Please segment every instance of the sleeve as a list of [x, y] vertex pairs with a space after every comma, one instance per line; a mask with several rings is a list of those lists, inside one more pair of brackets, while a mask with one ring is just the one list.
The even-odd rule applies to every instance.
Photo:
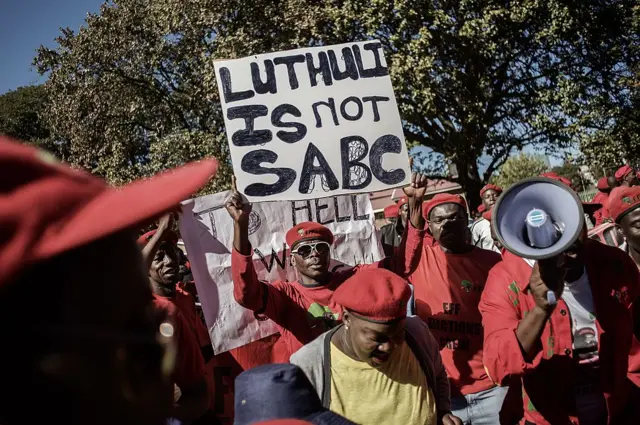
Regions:
[[200, 348], [193, 333], [188, 326], [185, 319], [180, 312], [176, 310], [171, 316], [174, 324], [174, 340], [177, 351], [174, 371], [172, 377], [175, 384], [183, 391], [199, 383], [205, 376], [205, 367]]
[[492, 381], [499, 385], [504, 385], [510, 376], [519, 376], [536, 367], [542, 359], [543, 352], [540, 348], [531, 362], [525, 361], [516, 333], [517, 328], [521, 319], [519, 311], [505, 290], [513, 279], [500, 263], [492, 268], [488, 276], [486, 285], [482, 294], [479, 306], [484, 330], [483, 360], [486, 371]]
[[433, 335], [429, 332], [431, 342], [430, 343], [434, 351], [433, 355], [434, 361], [434, 373], [436, 380], [436, 384], [435, 393], [438, 415], [448, 413], [451, 411], [450, 389], [450, 385], [444, 364], [443, 364], [441, 355], [439, 350], [439, 346]]
[[406, 229], [403, 235], [402, 241], [391, 257], [388, 257], [380, 261], [369, 264], [358, 265], [353, 268], [353, 272], [368, 268], [385, 268], [403, 277], [409, 276], [416, 268], [420, 259], [422, 246], [422, 242], [425, 236], [426, 230], [418, 230], [409, 221]]
[[281, 310], [277, 307], [282, 305], [284, 296], [279, 288], [275, 286], [259, 280], [256, 273], [253, 264], [252, 256], [245, 256], [239, 253], [234, 249], [232, 253], [232, 275], [234, 291], [233, 292], [235, 300], [242, 306], [258, 314], [262, 314], [271, 319], [277, 322], [279, 321], [277, 316]]

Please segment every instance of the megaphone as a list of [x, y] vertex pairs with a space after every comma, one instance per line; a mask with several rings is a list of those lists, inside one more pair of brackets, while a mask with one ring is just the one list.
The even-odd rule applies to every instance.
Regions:
[[[513, 185], [502, 194], [493, 208], [491, 224], [497, 238], [504, 248], [514, 254], [526, 259], [539, 260], [551, 258], [565, 251], [575, 243], [583, 229], [585, 220], [581, 201], [573, 190], [559, 181], [544, 177], [533, 177], [521, 181]], [[550, 303], [555, 304], [556, 300], [552, 291], [547, 296]]]

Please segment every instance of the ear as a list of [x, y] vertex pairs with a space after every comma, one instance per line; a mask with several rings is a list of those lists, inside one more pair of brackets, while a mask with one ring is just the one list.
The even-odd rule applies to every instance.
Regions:
[[291, 266], [296, 267], [296, 265], [295, 258], [293, 254], [291, 254], [290, 258], [290, 262]]
[[351, 324], [351, 317], [349, 312], [345, 309], [342, 314], [342, 321], [347, 329], [348, 328], [349, 328]]

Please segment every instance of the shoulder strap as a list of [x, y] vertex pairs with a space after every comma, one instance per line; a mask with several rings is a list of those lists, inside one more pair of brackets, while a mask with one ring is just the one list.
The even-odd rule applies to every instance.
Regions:
[[430, 357], [430, 353], [422, 347], [413, 334], [415, 331], [412, 321], [408, 320], [407, 323], [407, 331], [405, 335], [405, 340], [414, 355], [418, 361], [426, 377], [428, 387], [435, 391], [436, 387], [435, 376], [435, 372], [431, 366], [434, 362]]
[[329, 409], [331, 400], [331, 358], [330, 353], [332, 336], [344, 325], [340, 324], [325, 334], [324, 342], [323, 359], [322, 358], [323, 366], [322, 368], [323, 372], [322, 382], [323, 386], [322, 403], [323, 407]]

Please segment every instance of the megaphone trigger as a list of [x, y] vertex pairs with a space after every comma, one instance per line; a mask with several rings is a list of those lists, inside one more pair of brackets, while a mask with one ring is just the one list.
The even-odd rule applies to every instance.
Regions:
[[546, 295], [549, 305], [555, 305], [557, 304], [557, 300], [554, 292], [550, 290], [548, 290]]

